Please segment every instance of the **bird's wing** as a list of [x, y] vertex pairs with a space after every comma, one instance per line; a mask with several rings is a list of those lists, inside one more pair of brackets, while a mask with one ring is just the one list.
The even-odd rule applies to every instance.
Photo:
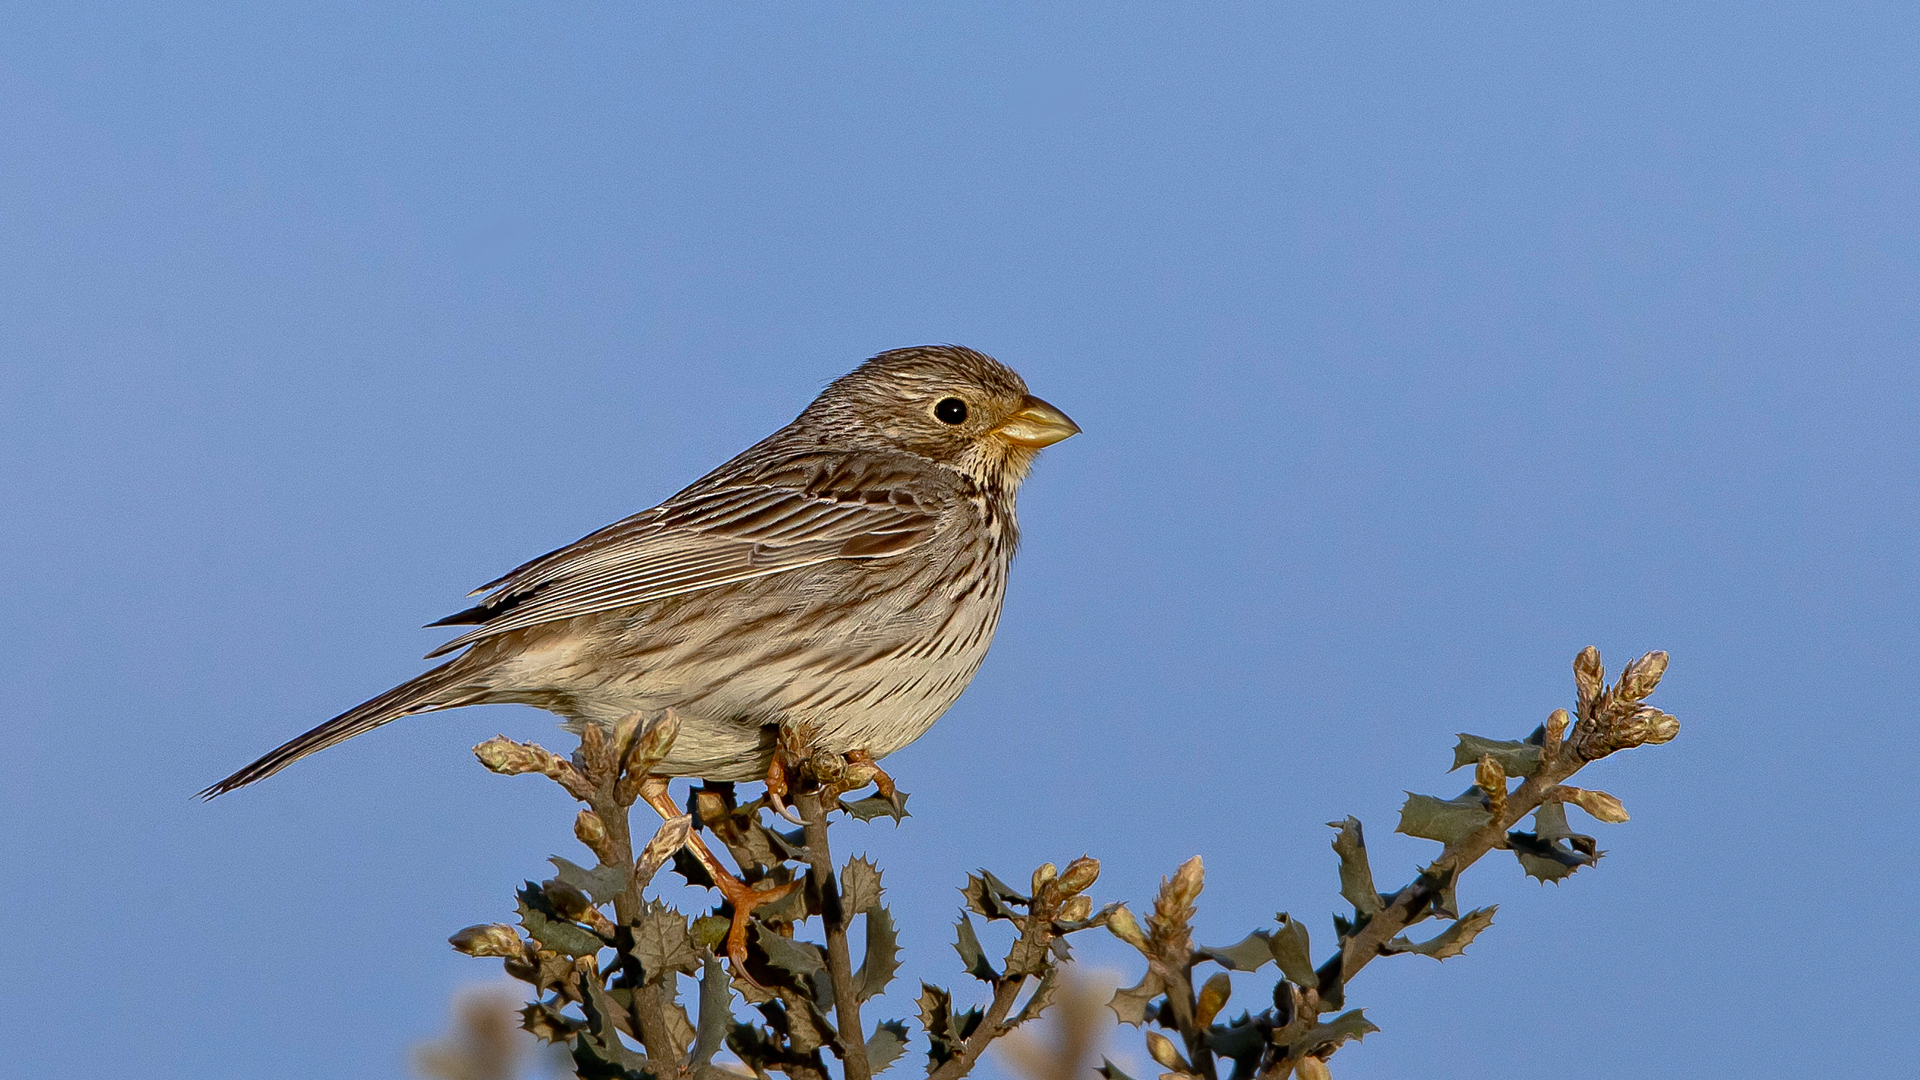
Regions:
[[480, 625], [428, 654], [433, 657], [512, 630], [633, 605], [836, 560], [878, 558], [901, 554], [929, 540], [939, 521], [940, 503], [922, 471], [868, 466], [864, 468], [788, 468], [739, 482], [690, 489], [659, 507], [624, 520], [521, 567], [489, 586], [493, 591], [482, 603], [432, 625]]

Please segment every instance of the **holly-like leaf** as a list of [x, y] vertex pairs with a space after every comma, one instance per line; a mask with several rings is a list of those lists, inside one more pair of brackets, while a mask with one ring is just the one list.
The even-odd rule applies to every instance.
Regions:
[[871, 1073], [878, 1074], [890, 1067], [905, 1052], [908, 1034], [904, 1021], [882, 1021], [865, 1043], [865, 1052]]
[[555, 865], [558, 880], [590, 896], [595, 904], [610, 904], [626, 888], [629, 874], [624, 868], [604, 866], [589, 870], [559, 856], [550, 856], [549, 861]]
[[897, 935], [889, 911], [884, 907], [876, 903], [865, 911], [866, 939], [864, 962], [854, 977], [857, 1001], [864, 1002], [883, 992], [893, 979], [899, 967]]
[[582, 1026], [581, 1022], [566, 1016], [544, 1002], [533, 1002], [520, 1010], [521, 1027], [546, 1043], [560, 1043], [569, 1041]]
[[791, 939], [774, 932], [756, 923], [754, 930], [757, 942], [774, 967], [798, 979], [803, 979], [825, 970], [826, 962], [822, 948], [814, 943]]
[[897, 823], [910, 815], [905, 808], [908, 797], [908, 793], [900, 792], [900, 803], [898, 807], [882, 796], [877, 794], [851, 802], [841, 801], [839, 806], [858, 820], [869, 821], [883, 816], [892, 818]]
[[1136, 1080], [1126, 1073], [1113, 1063], [1110, 1059], [1102, 1057], [1102, 1066], [1095, 1070], [1107, 1080]]
[[1252, 972], [1274, 958], [1272, 934], [1265, 931], [1255, 931], [1234, 945], [1218, 947], [1204, 947], [1198, 950], [1199, 954], [1230, 970]]
[[1407, 835], [1449, 843], [1462, 839], [1491, 822], [1493, 815], [1485, 808], [1483, 792], [1476, 786], [1452, 800], [1442, 800], [1436, 797], [1409, 793], [1402, 810], [1397, 831]]
[[1361, 824], [1356, 818], [1349, 816], [1341, 821], [1328, 824], [1337, 830], [1332, 846], [1340, 860], [1341, 895], [1363, 916], [1370, 916], [1379, 912], [1383, 906], [1381, 898], [1377, 891], [1367, 857]]
[[1451, 924], [1448, 928], [1429, 940], [1416, 943], [1403, 936], [1396, 937], [1383, 946], [1383, 953], [1415, 953], [1443, 960], [1462, 954], [1467, 946], [1479, 933], [1491, 925], [1497, 905], [1472, 911]]
[[1233, 1060], [1236, 1066], [1233, 1076], [1250, 1077], [1256, 1075], [1262, 1057], [1269, 1043], [1269, 1035], [1271, 1028], [1260, 1022], [1243, 1015], [1240, 1020], [1230, 1025], [1214, 1026], [1208, 1034], [1207, 1045], [1214, 1054]]
[[1324, 1057], [1322, 1051], [1337, 1047], [1349, 1039], [1362, 1039], [1364, 1035], [1378, 1031], [1378, 1027], [1364, 1018], [1364, 1010], [1356, 1009], [1341, 1014], [1332, 1021], [1317, 1025], [1292, 1041], [1289, 1051], [1290, 1056], [1297, 1059], [1312, 1052]]
[[675, 851], [671, 858], [671, 864], [674, 871], [679, 874], [693, 887], [711, 889], [715, 887], [715, 882], [697, 857], [688, 848], [683, 846]]
[[962, 890], [968, 909], [991, 920], [1015, 918], [1018, 913], [1008, 905], [1013, 902], [1024, 906], [1031, 904], [1029, 898], [1014, 891], [988, 871], [982, 869], [968, 877], [966, 884]]
[[1318, 980], [1311, 960], [1309, 932], [1306, 927], [1283, 912], [1276, 915], [1281, 927], [1269, 940], [1272, 956], [1288, 980], [1300, 985], [1313, 986]]
[[1543, 882], [1558, 882], [1584, 866], [1592, 865], [1601, 855], [1593, 838], [1573, 832], [1568, 825], [1563, 804], [1550, 802], [1541, 805], [1535, 812], [1535, 833], [1515, 832], [1507, 833], [1507, 841], [1527, 874]]
[[552, 908], [537, 885], [529, 881], [518, 893], [518, 907], [521, 924], [541, 948], [568, 956], [593, 956], [607, 943], [596, 934], [560, 917]]
[[696, 1040], [696, 1029], [684, 1005], [677, 1001], [667, 1002], [662, 1011], [667, 1030], [666, 1038], [680, 1056], [686, 1054]]
[[1539, 745], [1527, 742], [1507, 740], [1492, 740], [1460, 732], [1454, 752], [1454, 762], [1450, 770], [1477, 764], [1483, 756], [1489, 756], [1499, 763], [1508, 777], [1527, 777], [1537, 772], [1540, 764], [1541, 749]]
[[1144, 1024], [1149, 1004], [1165, 991], [1165, 981], [1160, 975], [1150, 970], [1136, 986], [1116, 990], [1108, 1005], [1121, 1022], [1137, 1026]]
[[849, 917], [865, 912], [878, 905], [882, 896], [881, 872], [873, 862], [864, 857], [855, 857], [847, 862], [841, 873], [842, 910]]
[[951, 995], [945, 989], [922, 983], [922, 993], [918, 1000], [920, 1022], [929, 1039], [930, 1046], [928, 1054], [931, 1065], [929, 1072], [958, 1054], [961, 1046], [978, 1026], [984, 1014], [977, 1008], [955, 1015], [952, 1006]]
[[654, 899], [643, 906], [633, 922], [633, 955], [640, 963], [646, 983], [656, 982], [674, 972], [692, 972], [700, 966], [700, 959], [693, 946], [686, 917]]
[[699, 1016], [693, 1049], [689, 1061], [689, 1068], [697, 1071], [710, 1063], [714, 1055], [723, 1044], [733, 1018], [731, 1012], [732, 992], [723, 968], [712, 951], [708, 950], [701, 956], [702, 966], [699, 1002]]
[[964, 969], [972, 976], [983, 981], [996, 982], [1000, 976], [986, 956], [969, 917], [964, 912], [961, 919], [956, 925], [956, 939], [955, 948], [963, 962]]
[[594, 977], [580, 980], [586, 991], [581, 1006], [587, 1020], [586, 1028], [574, 1039], [574, 1056], [579, 1076], [600, 1080], [644, 1080], [654, 1072], [647, 1058], [625, 1046], [619, 1036], [618, 1026], [624, 1011]]
[[1004, 960], [1005, 974], [1009, 977], [1018, 977], [1041, 974], [1049, 966], [1049, 953], [1056, 950], [1064, 957], [1066, 945], [1063, 939], [1054, 939], [1049, 943], [1036, 942], [1023, 935], [1013, 942]]

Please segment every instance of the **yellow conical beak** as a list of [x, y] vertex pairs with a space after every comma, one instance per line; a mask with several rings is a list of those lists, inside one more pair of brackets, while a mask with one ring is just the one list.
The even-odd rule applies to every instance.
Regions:
[[1080, 432], [1080, 428], [1063, 412], [1040, 398], [1029, 395], [1024, 398], [1022, 408], [993, 430], [992, 434], [1014, 445], [1034, 449], [1049, 446]]

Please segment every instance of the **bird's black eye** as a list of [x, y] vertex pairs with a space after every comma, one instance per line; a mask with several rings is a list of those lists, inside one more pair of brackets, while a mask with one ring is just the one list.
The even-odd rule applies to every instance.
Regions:
[[958, 398], [950, 397], [938, 401], [934, 409], [934, 415], [942, 422], [951, 425], [959, 425], [967, 419], [968, 411], [965, 402]]

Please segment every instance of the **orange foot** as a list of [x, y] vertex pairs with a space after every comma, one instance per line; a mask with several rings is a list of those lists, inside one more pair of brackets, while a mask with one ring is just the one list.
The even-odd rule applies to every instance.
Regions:
[[881, 796], [887, 800], [897, 813], [904, 813], [904, 802], [891, 776], [879, 767], [869, 752], [865, 750], [856, 750], [845, 754], [849, 777], [860, 777], [860, 783], [872, 782]]
[[[760, 985], [747, 970], [747, 935], [752, 922], [752, 911], [783, 899], [801, 886], [804, 880], [796, 880], [783, 885], [760, 883], [759, 887], [747, 883], [726, 869], [697, 832], [689, 834], [687, 844], [731, 907], [733, 912], [726, 940], [726, 952], [735, 974], [756, 986]], [[642, 792], [643, 799], [664, 818], [671, 819], [680, 816], [680, 809], [669, 799], [666, 782], [651, 779]]]

